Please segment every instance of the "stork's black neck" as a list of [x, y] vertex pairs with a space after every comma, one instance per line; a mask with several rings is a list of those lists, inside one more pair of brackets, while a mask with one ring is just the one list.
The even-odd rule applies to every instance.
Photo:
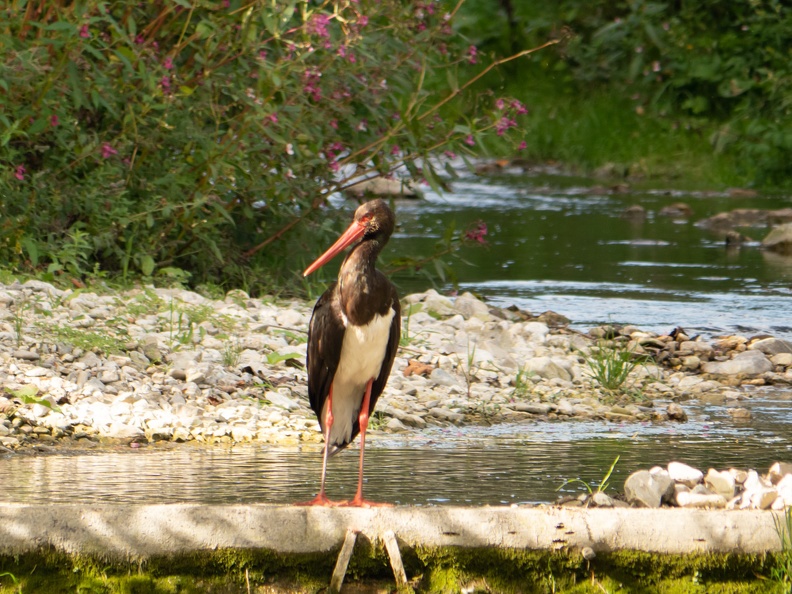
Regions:
[[377, 315], [385, 315], [392, 306], [392, 287], [386, 276], [375, 268], [376, 259], [389, 238], [380, 234], [365, 238], [350, 251], [339, 270], [338, 284], [341, 307], [349, 322], [358, 326], [367, 324]]

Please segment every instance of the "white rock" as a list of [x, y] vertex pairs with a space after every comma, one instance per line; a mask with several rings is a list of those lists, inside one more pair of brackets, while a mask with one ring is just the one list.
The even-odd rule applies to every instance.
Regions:
[[704, 479], [704, 483], [709, 489], [717, 494], [722, 496], [725, 500], [729, 500], [733, 498], [735, 494], [735, 483], [734, 476], [727, 471], [719, 472], [711, 467]]
[[269, 401], [274, 405], [289, 410], [294, 410], [299, 408], [299, 404], [289, 397], [278, 392], [272, 391], [267, 391], [264, 396]]
[[747, 351], [737, 353], [732, 359], [724, 362], [712, 361], [703, 363], [701, 367], [702, 371], [706, 373], [725, 375], [732, 375], [741, 374], [752, 375], [764, 373], [773, 369], [773, 365], [763, 352], [755, 350], [745, 350]]
[[676, 502], [678, 506], [692, 508], [725, 508], [727, 500], [720, 495], [716, 494], [706, 494], [690, 492], [678, 492], [676, 495]]
[[547, 379], [559, 378], [563, 380], [570, 381], [572, 377], [563, 364], [565, 362], [547, 357], [536, 357], [525, 361], [522, 367], [524, 371], [533, 373], [540, 377]]
[[691, 488], [700, 483], [703, 479], [704, 475], [702, 471], [680, 462], [673, 461], [668, 464], [667, 468], [670, 477], [676, 482], [684, 484]]

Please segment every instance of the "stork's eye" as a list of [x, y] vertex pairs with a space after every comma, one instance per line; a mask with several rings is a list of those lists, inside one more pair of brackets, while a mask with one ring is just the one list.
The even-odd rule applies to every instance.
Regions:
[[365, 224], [371, 221], [373, 217], [371, 214], [367, 214], [363, 216], [362, 216], [360, 220], [360, 222]]

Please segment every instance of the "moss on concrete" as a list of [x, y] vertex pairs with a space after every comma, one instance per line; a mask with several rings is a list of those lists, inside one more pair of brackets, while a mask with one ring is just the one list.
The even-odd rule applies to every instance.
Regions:
[[[417, 592], [445, 593], [472, 592], [581, 594], [611, 592], [674, 594], [750, 594], [787, 592], [788, 587], [768, 580], [777, 559], [772, 555], [658, 555], [640, 552], [601, 553], [588, 562], [578, 552], [560, 551], [556, 552], [503, 549], [418, 548], [414, 550], [403, 549], [403, 560]], [[108, 561], [93, 557], [45, 551], [13, 557], [0, 557], [0, 594], [62, 593], [101, 594], [217, 594], [294, 592], [307, 594], [322, 591], [328, 585], [338, 551], [319, 554], [288, 555], [260, 550], [223, 549], [168, 557], [157, 557], [138, 562]], [[387, 591], [394, 588], [387, 556], [380, 546], [361, 539], [349, 566], [346, 583], [359, 592]]]

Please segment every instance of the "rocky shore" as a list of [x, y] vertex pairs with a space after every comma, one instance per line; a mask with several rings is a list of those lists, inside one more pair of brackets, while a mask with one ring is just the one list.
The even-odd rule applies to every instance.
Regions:
[[[239, 290], [214, 300], [187, 290], [147, 287], [120, 293], [60, 289], [45, 282], [33, 280], [0, 287], [0, 455], [34, 449], [44, 451], [81, 443], [141, 443], [159, 441], [218, 443], [252, 442], [286, 444], [321, 441], [317, 420], [308, 406], [304, 361], [311, 302], [251, 298]], [[680, 327], [662, 336], [632, 327], [597, 327], [585, 334], [570, 330], [564, 317], [549, 311], [537, 316], [515, 309], [495, 309], [468, 293], [451, 299], [431, 291], [405, 297], [402, 342], [388, 386], [379, 402], [372, 428], [386, 432], [414, 431], [430, 426], [586, 419], [675, 423], [686, 421], [685, 401], [693, 397], [724, 405], [737, 420], [751, 415], [741, 404], [744, 385], [792, 385], [792, 343], [769, 336], [728, 336], [706, 340], [689, 336]], [[667, 468], [672, 487], [664, 478], [658, 501], [684, 503], [685, 497]], [[723, 506], [745, 491], [749, 474], [734, 476], [732, 498], [723, 497]], [[777, 497], [748, 495], [750, 507], [778, 507]], [[695, 484], [681, 483], [693, 494], [697, 485], [716, 494], [703, 475]], [[760, 484], [768, 489], [785, 480], [783, 476]], [[624, 373], [623, 382], [613, 381], [616, 373]], [[659, 481], [656, 468], [650, 479]], [[792, 506], [792, 494], [783, 502]]]

